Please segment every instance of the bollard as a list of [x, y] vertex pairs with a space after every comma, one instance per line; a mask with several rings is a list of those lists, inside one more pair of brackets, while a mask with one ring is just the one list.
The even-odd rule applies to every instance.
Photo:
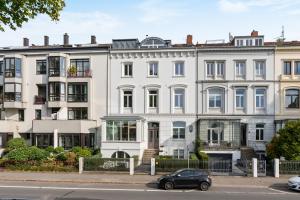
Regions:
[[83, 169], [84, 165], [83, 167], [84, 163], [84, 159], [85, 158], [81, 157], [79, 159], [79, 174], [82, 174], [83, 173]]
[[153, 176], [155, 175], [155, 158], [151, 158], [151, 170], [150, 175]]
[[257, 165], [257, 158], [253, 158], [252, 161], [252, 167], [253, 177], [256, 177], [254, 178], [258, 177], [258, 173], [257, 168], [258, 170]]
[[280, 171], [279, 164], [279, 159], [274, 159], [274, 176], [275, 178], [279, 178], [280, 174], [279, 169]]
[[130, 158], [129, 169], [130, 167], [130, 175], [134, 175], [134, 158]]

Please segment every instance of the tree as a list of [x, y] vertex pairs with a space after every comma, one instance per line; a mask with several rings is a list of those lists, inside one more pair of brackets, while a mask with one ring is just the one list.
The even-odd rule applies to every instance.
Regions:
[[300, 160], [300, 120], [298, 121], [291, 121], [287, 123], [283, 129], [279, 130], [278, 134], [274, 136], [270, 143], [267, 146], [267, 153], [268, 157], [272, 159], [277, 158], [283, 157], [287, 160]]
[[59, 21], [60, 11], [64, 8], [65, 4], [64, 0], [0, 0], [0, 30], [4, 32], [4, 26], [8, 26], [15, 31], [17, 27], [21, 27], [24, 22], [28, 22], [29, 19], [33, 19], [39, 14], [45, 14], [49, 16], [53, 21]]

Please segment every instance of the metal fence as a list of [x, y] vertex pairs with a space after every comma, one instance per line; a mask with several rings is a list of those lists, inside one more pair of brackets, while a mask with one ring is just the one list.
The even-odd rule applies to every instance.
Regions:
[[129, 159], [108, 158], [99, 158], [91, 157], [89, 158], [84, 158], [84, 165], [83, 170], [86, 171], [129, 171], [129, 163], [130, 165]]
[[156, 171], [161, 172], [169, 172], [184, 168], [195, 168], [204, 170], [209, 172], [209, 173], [217, 175], [218, 174], [222, 174], [222, 175], [231, 173], [232, 171], [232, 161], [230, 160], [223, 160], [219, 161], [213, 160], [206, 161], [192, 160], [174, 160], [176, 159], [168, 160], [158, 160], [160, 159], [156, 160]]
[[300, 161], [280, 161], [279, 164], [279, 170], [280, 174], [300, 174]]

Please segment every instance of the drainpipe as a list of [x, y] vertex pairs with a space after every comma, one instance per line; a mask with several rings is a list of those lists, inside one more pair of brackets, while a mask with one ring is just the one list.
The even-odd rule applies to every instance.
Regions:
[[196, 96], [195, 94], [196, 98], [196, 132], [195, 130], [196, 135], [195, 139], [197, 140], [200, 136], [199, 135], [199, 131], [198, 116], [199, 112], [198, 114], [199, 108], [198, 102], [199, 104], [198, 99], [199, 99], [198, 96], [199, 94], [198, 87], [199, 89], [198, 84], [198, 50], [197, 46], [195, 47], [196, 59], [195, 65], [196, 69], [196, 79], [195, 84], [196, 82]]

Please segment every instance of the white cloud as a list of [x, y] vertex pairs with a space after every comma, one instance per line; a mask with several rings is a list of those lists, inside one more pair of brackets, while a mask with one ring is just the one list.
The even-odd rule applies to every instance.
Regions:
[[140, 21], [144, 22], [145, 23], [158, 23], [156, 24], [166, 23], [172, 20], [177, 17], [184, 15], [185, 11], [183, 3], [176, 0], [172, 1], [152, 0], [145, 0], [139, 4], [138, 8], [142, 14]]
[[219, 0], [218, 3], [220, 11], [227, 12], [235, 13], [240, 12], [244, 12], [256, 7], [262, 7], [271, 9], [274, 11], [283, 10], [292, 8], [297, 5], [300, 5], [300, 0]]
[[[96, 11], [98, 12], [63, 12], [61, 16], [61, 20], [58, 22], [54, 22], [48, 17], [44, 15], [41, 15], [34, 19], [23, 25], [23, 27], [13, 31], [8, 28], [7, 27], [6, 32], [0, 32], [0, 46], [15, 45], [20, 45], [23, 37], [29, 37], [31, 42], [37, 44], [41, 44], [43, 35], [49, 35], [51, 43], [62, 44], [62, 35], [65, 33], [69, 33], [71, 42], [76, 43], [83, 43], [83, 41], [89, 42], [89, 35], [93, 34], [98, 35], [108, 35], [114, 32], [122, 26], [122, 23], [116, 18], [108, 14]], [[75, 41], [71, 39], [77, 39]]]

